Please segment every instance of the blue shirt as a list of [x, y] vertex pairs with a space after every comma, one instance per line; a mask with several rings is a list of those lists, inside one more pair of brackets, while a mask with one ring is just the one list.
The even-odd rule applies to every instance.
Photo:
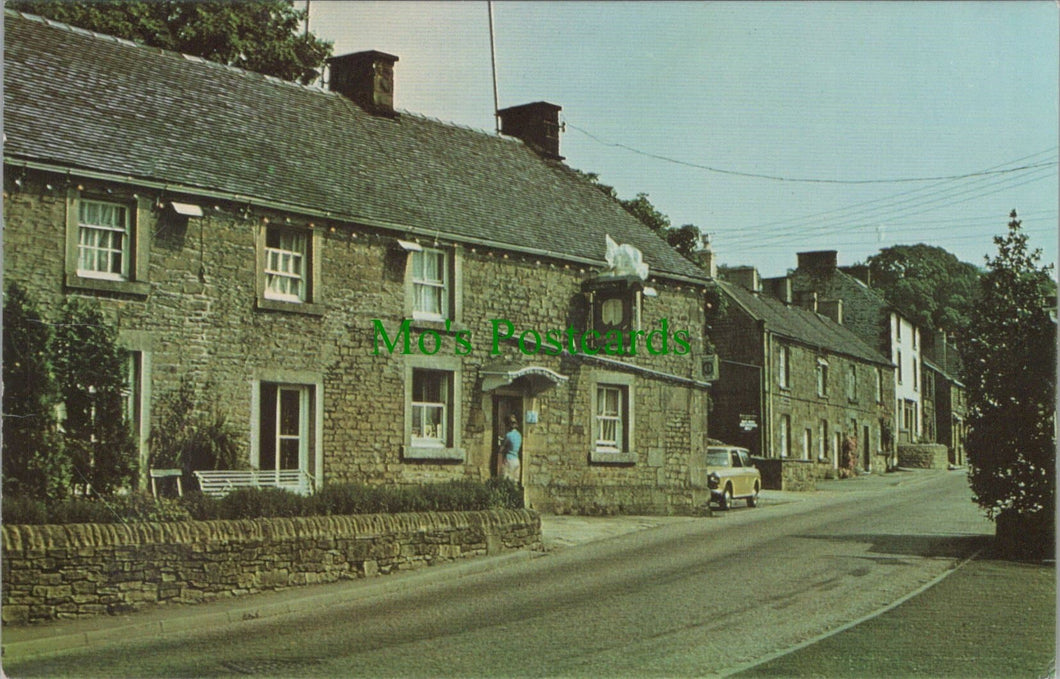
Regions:
[[518, 454], [520, 450], [522, 441], [522, 437], [519, 431], [513, 428], [505, 435], [506, 449], [505, 453], [507, 457], [514, 460], [518, 458]]

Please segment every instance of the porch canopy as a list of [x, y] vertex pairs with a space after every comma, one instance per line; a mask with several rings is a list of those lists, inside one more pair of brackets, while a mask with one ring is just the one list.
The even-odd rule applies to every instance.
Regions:
[[525, 386], [529, 394], [536, 394], [567, 381], [569, 377], [542, 366], [525, 365], [512, 361], [501, 361], [484, 365], [480, 370], [483, 391], [492, 391], [499, 388], [511, 385], [520, 380], [520, 386]]

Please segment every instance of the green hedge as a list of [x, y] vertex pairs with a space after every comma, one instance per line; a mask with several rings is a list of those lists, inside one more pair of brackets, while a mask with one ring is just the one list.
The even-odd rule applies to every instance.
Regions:
[[144, 521], [163, 521], [233, 519], [437, 511], [474, 511], [502, 508], [515, 509], [523, 507], [521, 487], [508, 479], [492, 479], [484, 483], [468, 480], [413, 486], [371, 486], [360, 484], [329, 484], [310, 496], [302, 496], [277, 488], [239, 489], [221, 498], [210, 497], [196, 491], [187, 493], [181, 499], [157, 499], [142, 493], [104, 498], [72, 498], [50, 505], [24, 497], [3, 497], [2, 520], [10, 524], [124, 523]]

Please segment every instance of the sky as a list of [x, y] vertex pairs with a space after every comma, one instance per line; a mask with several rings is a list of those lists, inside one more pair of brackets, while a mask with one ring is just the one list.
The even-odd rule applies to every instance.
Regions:
[[[764, 276], [782, 275], [797, 265], [797, 251], [838, 249], [840, 265], [856, 264], [889, 245], [923, 243], [939, 246], [978, 266], [997, 251], [993, 236], [1005, 233], [1011, 210], [1017, 210], [1032, 247], [1042, 248], [1044, 264], [1057, 262], [1060, 24], [1057, 4], [1049, 2], [500, 2], [492, 3], [499, 108], [543, 100], [562, 106], [561, 153], [571, 167], [596, 174], [626, 199], [643, 192], [677, 226], [692, 222], [709, 235], [719, 263], [756, 266]], [[488, 2], [334, 2], [310, 0], [310, 31], [334, 44], [335, 56], [370, 49], [396, 54], [395, 105], [400, 109], [492, 133], [495, 129]]]

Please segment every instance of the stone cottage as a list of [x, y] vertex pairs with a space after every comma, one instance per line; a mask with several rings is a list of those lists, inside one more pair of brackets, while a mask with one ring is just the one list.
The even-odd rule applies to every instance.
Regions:
[[303, 86], [11, 12], [5, 12], [4, 266], [6, 279], [24, 286], [50, 319], [70, 295], [95, 300], [129, 352], [131, 414], [145, 468], [153, 402], [190, 378], [206, 406], [220, 406], [241, 432], [248, 462], [257, 469], [297, 469], [311, 488], [345, 480], [389, 485], [496, 475], [498, 437], [508, 414], [515, 414], [524, 435], [520, 476], [530, 506], [547, 511], [679, 512], [690, 508], [688, 459], [707, 441], [707, 384], [702, 377], [705, 274], [564, 163], [559, 151], [559, 107], [543, 101], [500, 111], [504, 137], [459, 127], [394, 108], [396, 56], [367, 51], [332, 59], [329, 89]]
[[894, 423], [895, 441], [899, 443], [916, 443], [920, 440], [923, 420], [921, 399], [922, 341], [920, 330], [879, 292], [871, 287], [870, 273], [867, 266], [838, 267], [837, 250], [798, 252], [798, 268], [789, 275], [794, 298], [798, 301], [816, 297], [818, 304], [842, 304], [842, 323], [864, 341], [875, 348], [894, 364]]
[[753, 455], [791, 461], [818, 461], [834, 469], [842, 465], [841, 454], [848, 438], [855, 442], [858, 469], [886, 469], [887, 434], [883, 425], [893, 413], [895, 368], [889, 360], [840, 323], [841, 305], [801, 307], [794, 303], [787, 278], [761, 279], [754, 267], [739, 267], [726, 271], [717, 285], [724, 299], [721, 312], [711, 322], [711, 335], [719, 355], [719, 371], [713, 387], [715, 402], [711, 420], [712, 437], [749, 448]]

